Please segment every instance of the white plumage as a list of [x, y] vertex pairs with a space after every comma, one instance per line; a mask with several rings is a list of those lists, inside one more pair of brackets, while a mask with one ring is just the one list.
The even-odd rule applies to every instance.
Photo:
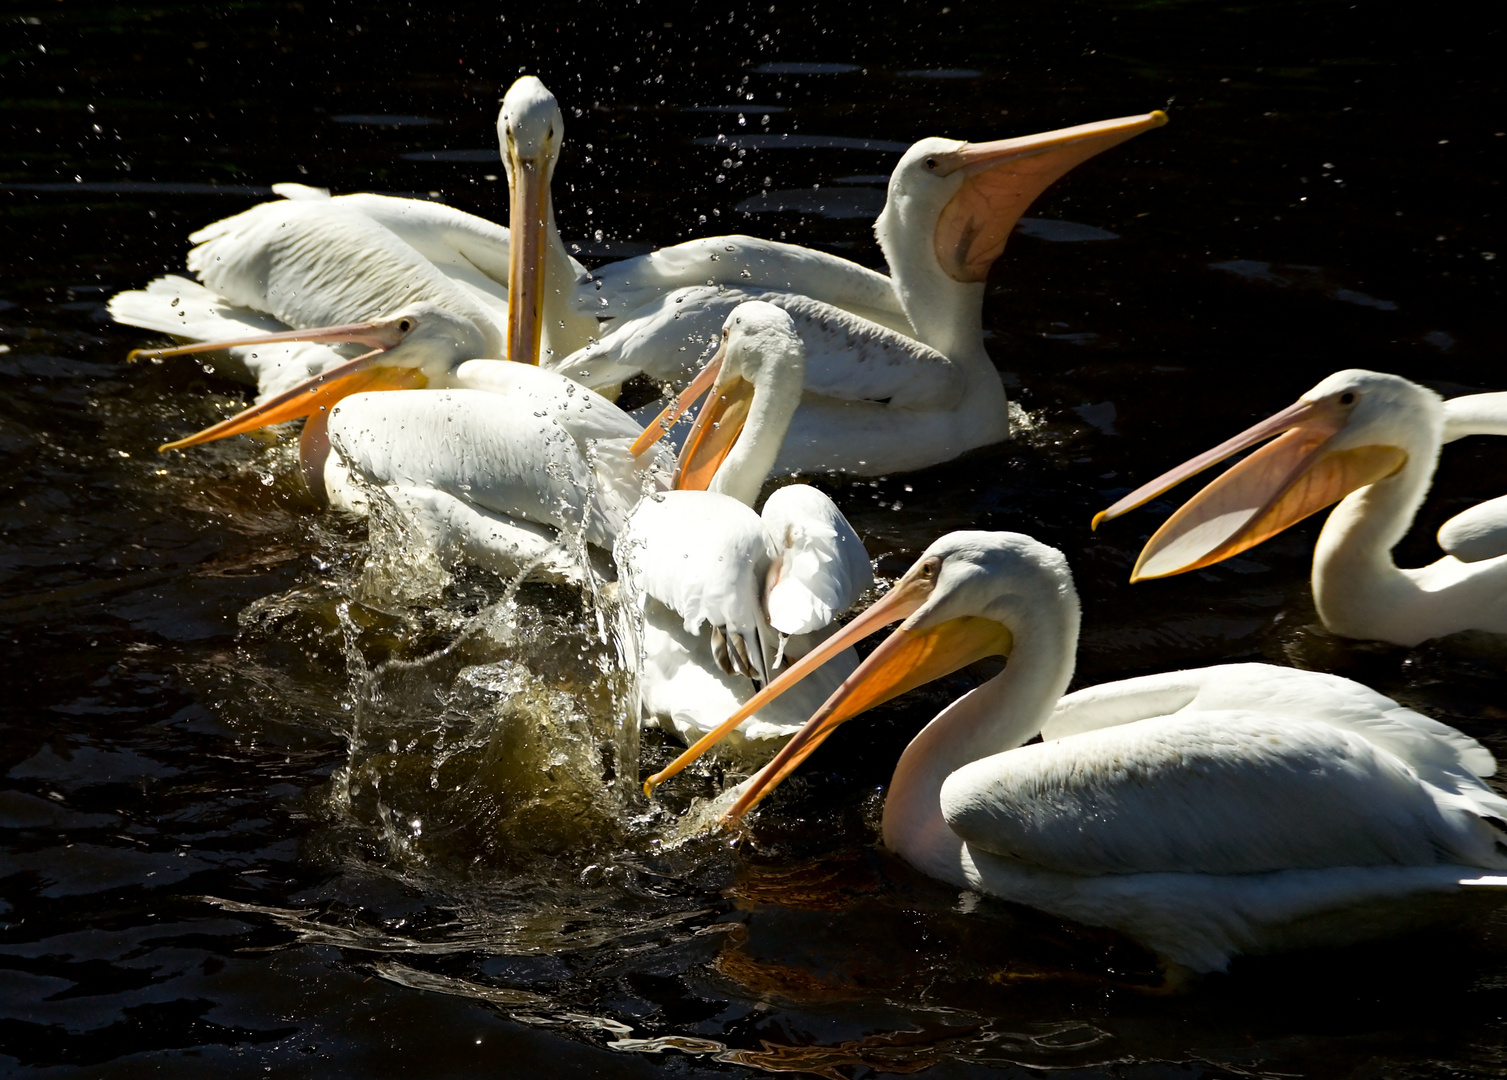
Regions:
[[[762, 515], [726, 496], [704, 491], [678, 491], [649, 497], [639, 506], [615, 551], [629, 623], [625, 637], [633, 644], [641, 715], [665, 724], [690, 743], [706, 733], [778, 673], [784, 660], [805, 656], [872, 581], [872, 572], [860, 540], [831, 501], [812, 488], [796, 485], [777, 490], [767, 501]], [[851, 649], [806, 684], [741, 724], [729, 748], [735, 753], [758, 752], [757, 743], [789, 736], [858, 664]]]
[[[613, 551], [621, 576], [622, 627], [640, 715], [668, 726], [693, 742], [770, 680], [788, 658], [803, 656], [872, 582], [872, 571], [861, 541], [831, 499], [807, 485], [791, 485], [771, 493], [760, 515], [751, 509], [801, 396], [803, 349], [789, 314], [771, 305], [750, 301], [726, 319], [716, 384], [682, 455], [677, 490], [650, 496], [638, 505]], [[756, 751], [759, 743], [789, 735], [857, 663], [851, 649], [797, 699], [780, 702], [743, 722], [730, 746], [738, 752]], [[685, 485], [705, 483], [709, 490], [687, 490]]]
[[1316, 544], [1312, 580], [1315, 603], [1324, 625], [1340, 636], [1377, 639], [1406, 646], [1467, 629], [1507, 632], [1507, 498], [1494, 499], [1453, 517], [1437, 533], [1444, 557], [1417, 569], [1398, 568], [1391, 555], [1426, 498], [1443, 443], [1475, 434], [1507, 434], [1507, 393], [1471, 395], [1444, 402], [1435, 393], [1397, 376], [1353, 369], [1329, 376], [1284, 411], [1132, 492], [1095, 520], [1116, 517], [1232, 454], [1279, 436], [1204, 488], [1157, 531], [1141, 554], [1131, 580], [1161, 577], [1217, 562], [1252, 546], [1310, 514], [1338, 501]]
[[1012, 228], [1037, 193], [1085, 158], [1166, 121], [1162, 113], [980, 145], [925, 138], [906, 152], [891, 176], [887, 202], [874, 227], [893, 279], [838, 258], [798, 247], [730, 235], [691, 242], [597, 270], [578, 300], [585, 310], [618, 320], [602, 340], [555, 363], [556, 369], [603, 389], [642, 371], [667, 384], [684, 384], [702, 358], [712, 329], [731, 306], [745, 299], [762, 299], [791, 311], [807, 350], [806, 396], [777, 459], [780, 471], [836, 471], [872, 475], [922, 468], [1008, 437], [1010, 425], [1003, 386], [982, 342], [983, 282]]
[[[894, 692], [993, 653], [1009, 655], [1006, 669], [938, 714], [906, 748], [892, 778], [883, 816], [884, 844], [933, 877], [1076, 920], [1117, 929], [1177, 963], [1199, 971], [1222, 970], [1234, 955], [1359, 940], [1467, 910], [1471, 893], [1493, 903], [1507, 896], [1507, 871], [1507, 802], [1483, 782], [1497, 763], [1476, 741], [1344, 678], [1264, 665], [1228, 665], [1117, 682], [1067, 695], [1080, 623], [1077, 596], [1061, 554], [1018, 534], [962, 532], [937, 540], [890, 593], [823, 646], [838, 649], [885, 623], [905, 620], [746, 790], [729, 816], [744, 814], [845, 720]], [[743, 707], [756, 710], [806, 673], [800, 664]]]
[[[434, 304], [467, 325], [464, 359], [507, 355], [510, 324], [539, 308], [543, 314], [526, 334], [543, 333], [538, 346], [546, 357], [574, 352], [593, 339], [598, 323], [569, 302], [583, 268], [566, 253], [556, 228], [548, 188], [564, 129], [556, 99], [532, 76], [519, 79], [508, 92], [499, 115], [498, 134], [518, 217], [534, 228], [522, 230], [523, 245], [543, 256], [515, 269], [518, 258], [509, 229], [435, 202], [370, 194], [331, 197], [328, 190], [297, 184], [275, 184], [273, 191], [285, 197], [213, 223], [193, 234], [187, 263], [201, 283], [172, 275], [112, 298], [108, 310], [119, 321], [209, 345], [285, 330], [302, 330], [371, 321], [418, 304]], [[260, 400], [268, 399], [354, 355], [349, 348], [309, 342], [232, 345], [233, 374], [257, 383]], [[526, 310], [510, 313], [508, 300], [514, 277], [525, 282]]]
[[[642, 372], [661, 384], [684, 385], [709, 355], [728, 316], [739, 304], [756, 299], [776, 305], [790, 314], [807, 354], [804, 388], [808, 394], [855, 401], [889, 402], [905, 409], [950, 409], [959, 405], [967, 382], [964, 370], [937, 351], [904, 334], [829, 303], [795, 293], [715, 285], [697, 285], [674, 290], [616, 321], [601, 341], [554, 368], [590, 386], [605, 387]], [[675, 349], [666, 349], [666, 341], [676, 342]]]
[[[640, 464], [628, 450], [642, 429], [612, 404], [584, 387], [530, 365], [478, 360], [461, 365], [455, 376], [460, 389], [355, 394], [334, 406], [328, 425], [335, 453], [324, 471], [332, 502], [349, 509], [357, 505], [342, 474], [345, 469], [387, 493], [405, 513], [410, 528], [451, 558], [462, 556], [503, 574], [516, 574], [545, 558], [544, 571], [580, 565], [585, 543], [608, 549], [646, 487], [655, 484], [654, 459]], [[541, 535], [556, 539], [556, 550], [540, 550]]]
[[904, 333], [912, 329], [890, 278], [844, 258], [797, 245], [736, 235], [696, 239], [592, 270], [586, 287], [572, 301], [581, 312], [603, 319], [622, 319], [682, 288], [700, 285], [764, 289], [819, 299]]

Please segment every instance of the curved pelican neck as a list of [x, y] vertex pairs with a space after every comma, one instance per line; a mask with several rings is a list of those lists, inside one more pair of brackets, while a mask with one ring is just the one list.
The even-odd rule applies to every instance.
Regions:
[[774, 466], [801, 398], [804, 366], [798, 370], [765, 364], [755, 379], [753, 400], [743, 429], [708, 486], [709, 490], [725, 494], [752, 507]]
[[962, 843], [942, 818], [940, 799], [943, 784], [952, 773], [973, 761], [1017, 748], [1039, 732], [1068, 687], [1074, 671], [1080, 619], [1076, 601], [1064, 599], [1051, 610], [1032, 612], [1030, 618], [1003, 620], [1015, 638], [1005, 670], [952, 703], [929, 722], [906, 747], [893, 774], [884, 807], [882, 827], [884, 845], [924, 871], [947, 880], [958, 881]]
[[885, 258], [898, 301], [915, 330], [916, 338], [954, 360], [974, 368], [982, 366], [993, 375], [993, 367], [982, 345], [982, 308], [985, 285], [981, 282], [960, 282], [949, 276], [938, 262], [933, 241], [940, 209], [936, 192], [921, 196], [892, 181], [885, 208], [875, 222], [874, 233]]
[[1394, 609], [1404, 596], [1416, 590], [1408, 572], [1397, 567], [1391, 550], [1403, 539], [1428, 492], [1438, 459], [1439, 437], [1435, 430], [1432, 438], [1408, 449], [1408, 461], [1397, 474], [1351, 493], [1336, 506], [1323, 527], [1315, 547], [1311, 581], [1315, 603], [1324, 624], [1344, 636], [1368, 637], [1371, 633], [1350, 633], [1348, 629], [1358, 616], [1356, 627], [1376, 625], [1361, 609]]
[[993, 364], [983, 344], [982, 310], [985, 287], [983, 283], [959, 283], [948, 278], [938, 269], [935, 275], [927, 274], [919, 285], [904, 280], [898, 271], [895, 275], [902, 305], [916, 330], [918, 339], [954, 361], [967, 365], [969, 369], [984, 369], [997, 380]]

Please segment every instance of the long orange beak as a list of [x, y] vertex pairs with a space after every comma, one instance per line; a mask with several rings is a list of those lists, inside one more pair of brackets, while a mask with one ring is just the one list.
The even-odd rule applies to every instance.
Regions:
[[396, 318], [300, 330], [291, 330], [264, 334], [229, 340], [196, 342], [163, 349], [135, 349], [128, 353], [127, 360], [150, 359], [223, 350], [236, 347], [299, 342], [312, 342], [338, 344], [363, 344], [377, 351], [389, 349], [400, 343], [412, 328], [407, 319]]
[[524, 159], [519, 155], [509, 139], [507, 151], [513, 158], [510, 199], [510, 258], [508, 288], [508, 327], [505, 356], [509, 360], [538, 365], [543, 324], [542, 310], [545, 282], [545, 243], [550, 194], [544, 175], [544, 162]]
[[132, 351], [130, 359], [187, 354], [235, 347], [295, 342], [356, 343], [375, 346], [371, 352], [337, 365], [275, 397], [186, 438], [162, 444], [159, 452], [192, 446], [327, 410], [343, 397], [362, 391], [418, 388], [427, 384], [427, 377], [416, 368], [380, 365], [380, 358], [405, 338], [414, 326], [409, 318], [400, 317], [355, 324], [291, 331], [220, 342], [202, 342], [168, 349]]
[[[1013, 642], [1008, 629], [987, 618], [959, 617], [922, 630], [902, 626], [865, 660], [754, 780], [723, 821], [740, 818], [797, 768], [841, 723], [907, 691], [989, 655], [1008, 655]], [[646, 780], [644, 791], [649, 796], [655, 787], [683, 769], [743, 721], [803, 679], [825, 661], [881, 627], [913, 615], [930, 595], [933, 584], [911, 572], [887, 595], [789, 669], [664, 770]]]
[[630, 446], [630, 451], [635, 457], [640, 456], [667, 434], [677, 420], [704, 395], [708, 392], [715, 383], [725, 356], [725, 348], [720, 348], [687, 387], [648, 424], [638, 439]]
[[1056, 180], [1082, 162], [1145, 131], [1168, 123], [1166, 114], [1159, 110], [1146, 114], [1087, 124], [1020, 138], [967, 144], [952, 152], [937, 156], [936, 174], [945, 176], [960, 170], [966, 175], [962, 186], [942, 211], [934, 235], [935, 252], [942, 269], [959, 282], [984, 282], [993, 263], [999, 258], [1010, 233], [1033, 200]]
[[738, 375], [728, 375], [724, 365], [718, 361], [719, 374], [680, 453], [674, 487], [680, 490], [706, 490], [717, 471], [736, 443], [747, 421], [755, 392], [754, 385]]
[[1330, 398], [1314, 402], [1301, 401], [1132, 492], [1095, 517], [1092, 527], [1132, 510], [1206, 468], [1267, 439], [1273, 440], [1212, 482], [1168, 519], [1146, 544], [1131, 575], [1132, 583], [1186, 572], [1222, 561], [1254, 546], [1360, 488], [1397, 473], [1407, 462], [1406, 452], [1394, 446], [1374, 445], [1335, 451], [1329, 448], [1332, 439], [1345, 427], [1349, 415]]

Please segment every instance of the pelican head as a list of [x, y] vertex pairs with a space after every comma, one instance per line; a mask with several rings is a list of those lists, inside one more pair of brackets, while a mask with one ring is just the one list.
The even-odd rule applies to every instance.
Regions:
[[486, 348], [484, 333], [469, 320], [429, 301], [418, 302], [391, 316], [362, 323], [282, 332], [229, 341], [196, 343], [171, 349], [134, 351], [130, 357], [158, 357], [236, 347], [301, 342], [367, 345], [371, 350], [355, 358], [336, 365], [281, 394], [184, 439], [163, 444], [159, 450], [179, 449], [302, 417], [327, 416], [329, 408], [344, 397], [357, 392], [418, 388], [443, 380], [461, 363], [482, 354]]
[[551, 180], [563, 138], [563, 114], [555, 97], [536, 76], [526, 75], [516, 80], [504, 96], [498, 116], [498, 136], [509, 183], [514, 184], [521, 168], [538, 168], [546, 185]]
[[1008, 656], [1026, 626], [1044, 622], [1061, 623], [1062, 640], [1076, 643], [1079, 604], [1069, 568], [1061, 553], [1022, 534], [959, 530], [936, 540], [886, 595], [778, 677], [730, 718], [645, 784], [645, 794], [683, 768], [746, 718], [794, 685], [827, 660], [883, 626], [900, 620], [901, 625], [867, 658], [751, 783], [727, 817], [737, 819], [758, 803], [843, 722], [902, 693], [988, 656]]
[[1362, 489], [1427, 485], [1444, 431], [1442, 402], [1435, 393], [1395, 375], [1352, 369], [1330, 375], [1289, 407], [1132, 492], [1095, 518], [1094, 526], [1132, 510], [1202, 470], [1266, 440], [1272, 440], [1213, 481], [1176, 512], [1148, 542], [1132, 572], [1132, 582], [1178, 574], [1222, 561], [1259, 543], [1312, 514]]
[[981, 284], [1002, 252], [1009, 234], [1031, 203], [1049, 185], [1082, 161], [1167, 121], [1166, 113], [1158, 111], [1017, 138], [977, 143], [940, 138], [921, 139], [904, 154], [890, 177], [886, 205], [874, 224], [876, 236], [898, 283], [905, 278], [906, 291], [915, 291], [915, 309], [906, 312], [918, 329], [943, 292], [956, 289], [951, 283]]
[[766, 301], [746, 301], [734, 309], [725, 321], [718, 350], [687, 389], [649, 425], [632, 450], [640, 454], [660, 438], [675, 420], [705, 394], [708, 399], [682, 449], [675, 484], [676, 489], [719, 491], [752, 506], [769, 473], [801, 397], [805, 371], [805, 349], [788, 312]]
[[498, 119], [499, 144], [510, 189], [510, 212], [509, 321], [506, 359], [538, 364], [543, 323], [542, 312], [546, 265], [545, 254], [552, 215], [550, 185], [563, 138], [563, 116], [554, 96], [536, 76], [522, 76], [511, 86], [503, 100]]

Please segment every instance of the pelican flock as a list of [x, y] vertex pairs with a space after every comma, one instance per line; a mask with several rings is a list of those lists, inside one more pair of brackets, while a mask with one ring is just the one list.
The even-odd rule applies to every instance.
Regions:
[[[884, 475], [927, 468], [1010, 437], [1009, 403], [982, 329], [985, 280], [1026, 208], [1069, 169], [1168, 120], [1158, 111], [982, 143], [923, 137], [899, 157], [874, 228], [888, 274], [812, 248], [737, 235], [706, 237], [588, 270], [571, 258], [556, 226], [550, 186], [563, 143], [563, 112], [539, 79], [526, 75], [504, 97], [496, 130], [510, 189], [508, 227], [423, 200], [277, 184], [278, 198], [194, 232], [186, 277], [170, 275], [110, 301], [116, 320], [186, 342], [136, 355], [218, 352], [258, 391], [250, 407], [197, 433], [163, 443], [170, 451], [300, 418], [299, 469], [315, 502], [343, 513], [390, 507], [407, 538], [449, 563], [565, 583], [606, 608], [631, 698], [625, 713], [692, 745], [644, 784], [647, 794], [713, 747], [753, 774], [722, 821], [740, 822], [848, 718], [983, 658], [1005, 657], [1006, 668], [944, 708], [905, 748], [886, 791], [883, 844], [934, 879], [1127, 935], [1170, 963], [1199, 972], [1224, 970], [1237, 955], [1370, 939], [1507, 900], [1507, 801], [1487, 784], [1497, 762], [1471, 737], [1339, 676], [1248, 662], [1147, 675], [1068, 693], [1079, 645], [1079, 597], [1064, 555], [1020, 533], [963, 531], [942, 536], [877, 602], [840, 624], [877, 581], [863, 539], [830, 495], [789, 475]], [[1456, 515], [1438, 533], [1444, 557], [1420, 570], [1398, 569], [1391, 555], [1427, 495], [1442, 444], [1474, 434], [1507, 434], [1507, 393], [1441, 398], [1398, 376], [1348, 370], [1328, 377], [1291, 407], [1125, 496], [1092, 523], [1120, 516], [1207, 467], [1271, 439], [1180, 508], [1144, 548], [1131, 581], [1185, 572], [1229, 558], [1337, 501], [1315, 549], [1312, 590], [1321, 619], [1335, 634], [1407, 645], [1467, 629], [1507, 633], [1507, 495]], [[631, 414], [614, 404], [626, 381], [648, 378], [666, 398]], [[902, 624], [860, 664], [855, 644], [895, 621]]]
[[322, 342], [266, 340], [269, 333], [358, 323], [392, 315], [413, 304], [431, 303], [454, 317], [460, 359], [495, 357], [537, 362], [540, 352], [565, 354], [583, 347], [597, 332], [597, 319], [570, 304], [576, 279], [586, 271], [567, 254], [555, 223], [550, 184], [563, 140], [564, 121], [556, 99], [536, 77], [522, 77], [503, 99], [497, 122], [500, 155], [509, 181], [512, 230], [436, 202], [372, 194], [331, 196], [329, 191], [296, 184], [274, 185], [282, 200], [263, 204], [194, 232], [187, 262], [199, 282], [172, 275], [112, 298], [108, 310], [117, 321], [196, 342], [182, 351], [229, 351], [234, 372], [245, 372], [265, 400], [349, 358]]

